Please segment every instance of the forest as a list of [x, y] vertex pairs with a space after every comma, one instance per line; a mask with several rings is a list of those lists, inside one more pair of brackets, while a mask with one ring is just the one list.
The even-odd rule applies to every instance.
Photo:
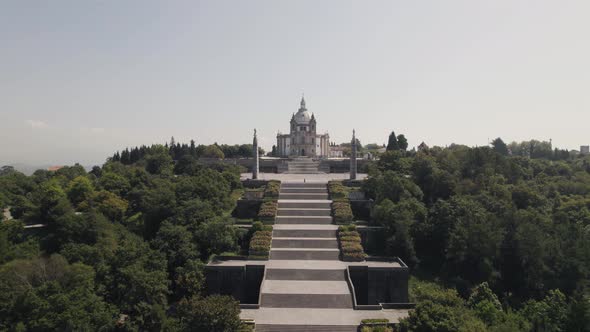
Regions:
[[[169, 147], [157, 145], [150, 147], [137, 161], [128, 165], [110, 159], [101, 167], [95, 167], [88, 173], [79, 165], [52, 171], [39, 170], [31, 176], [26, 176], [9, 167], [3, 167], [0, 172], [0, 206], [9, 207], [14, 219], [2, 221], [0, 228], [0, 330], [21, 331], [135, 331], [140, 330], [161, 331], [234, 331], [240, 323], [238, 302], [227, 296], [203, 296], [203, 265], [211, 255], [235, 249], [241, 235], [234, 226], [230, 215], [241, 187], [238, 168], [221, 165], [204, 166], [188, 154], [174, 164]], [[30, 224], [43, 224], [38, 228], [24, 228]]]
[[551, 149], [550, 143], [534, 141], [506, 145], [499, 137], [488, 147], [450, 146], [446, 148], [420, 146], [417, 151], [407, 151], [397, 143], [393, 133], [387, 150], [369, 170], [369, 177], [363, 186], [365, 193], [375, 201], [370, 222], [384, 227], [385, 233], [381, 246], [382, 254], [401, 257], [412, 269], [411, 296], [418, 306], [403, 323], [402, 327], [411, 331], [590, 331], [590, 192], [590, 157], [575, 155], [563, 150]]
[[[0, 168], [0, 207], [9, 208], [13, 219], [0, 222], [0, 330], [21, 331], [61, 330], [114, 331], [231, 331], [239, 328], [239, 303], [228, 296], [203, 296], [203, 265], [214, 255], [237, 250], [245, 234], [235, 227], [230, 214], [242, 192], [239, 167], [221, 164], [201, 165], [199, 157], [222, 158], [229, 154], [218, 145], [196, 147], [193, 143], [137, 147], [113, 154], [105, 164], [88, 171], [77, 165], [53, 171], [40, 170], [28, 177], [10, 167]], [[368, 223], [384, 228], [379, 255], [399, 256], [411, 267], [410, 298], [417, 306], [399, 326], [403, 331], [590, 331], [590, 158], [551, 148], [550, 143], [534, 141], [506, 144], [500, 138], [484, 148], [453, 145], [444, 148], [422, 145], [408, 152], [405, 136], [392, 134], [385, 153], [367, 167], [368, 177], [361, 188], [374, 203]], [[252, 153], [244, 145], [243, 156]]]

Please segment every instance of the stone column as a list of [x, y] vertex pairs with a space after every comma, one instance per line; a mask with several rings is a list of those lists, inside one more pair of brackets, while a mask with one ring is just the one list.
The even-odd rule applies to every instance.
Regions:
[[353, 134], [351, 143], [351, 147], [350, 168], [350, 179], [354, 181], [357, 177], [357, 158], [356, 160], [357, 152], [356, 139], [355, 135], [355, 131], [353, 128]]
[[259, 167], [259, 155], [257, 138], [257, 134], [256, 129], [254, 129], [253, 146], [253, 154], [254, 162], [252, 174], [252, 179], [258, 179]]

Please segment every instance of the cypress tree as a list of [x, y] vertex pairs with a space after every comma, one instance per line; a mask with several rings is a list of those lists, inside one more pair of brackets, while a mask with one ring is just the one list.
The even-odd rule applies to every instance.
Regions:
[[389, 151], [399, 150], [399, 146], [397, 138], [394, 132], [395, 131], [392, 131], [389, 137], [388, 145], [387, 146], [386, 150]]

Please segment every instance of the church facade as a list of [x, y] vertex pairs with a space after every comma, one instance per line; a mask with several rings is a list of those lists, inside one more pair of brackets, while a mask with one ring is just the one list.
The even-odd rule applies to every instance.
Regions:
[[298, 112], [293, 114], [290, 121], [290, 130], [289, 134], [277, 133], [277, 154], [281, 157], [295, 157], [299, 156], [312, 157], [330, 157], [330, 145], [329, 134], [317, 134], [317, 123], [314, 114], [310, 114], [306, 107], [304, 98], [302, 97]]

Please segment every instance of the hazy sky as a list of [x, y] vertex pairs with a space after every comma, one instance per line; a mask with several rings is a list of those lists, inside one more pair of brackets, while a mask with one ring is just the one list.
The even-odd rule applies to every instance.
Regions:
[[349, 141], [353, 127], [362, 143], [385, 143], [391, 130], [407, 135], [411, 147], [423, 141], [430, 145], [446, 145], [454, 142], [481, 146], [499, 135], [507, 141], [552, 138], [555, 146], [574, 149], [590, 141], [590, 1], [473, 1], [325, 1], [59, 1], [4, 1], [0, 3], [0, 164], [17, 162], [58, 164], [78, 162], [85, 164], [102, 163], [113, 151], [129, 146], [168, 141], [172, 135], [179, 141], [194, 139], [199, 143], [250, 143], [253, 128], [258, 128], [263, 147], [270, 150], [278, 130], [288, 131], [291, 114], [297, 111], [301, 95], [304, 91], [308, 109], [315, 113], [320, 131], [328, 131], [335, 142]]

